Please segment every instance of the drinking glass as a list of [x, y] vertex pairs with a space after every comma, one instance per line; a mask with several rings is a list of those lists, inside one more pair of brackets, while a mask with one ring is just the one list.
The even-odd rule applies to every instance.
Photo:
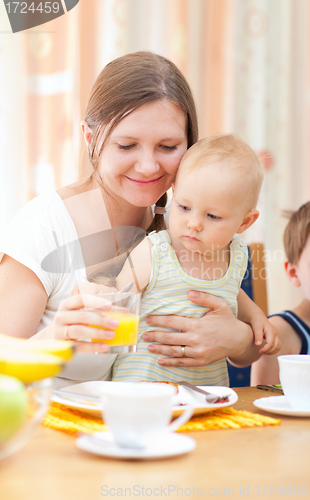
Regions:
[[115, 353], [120, 354], [136, 352], [137, 348], [139, 323], [139, 319], [141, 296], [141, 292], [132, 293], [128, 292], [126, 293], [112, 293], [100, 294], [100, 296], [111, 302], [112, 306], [110, 310], [98, 312], [103, 315], [111, 317], [115, 319], [119, 322], [119, 326], [111, 330], [115, 331], [115, 337], [112, 339], [93, 339], [93, 342], [100, 342], [108, 344], [111, 346], [107, 354]]

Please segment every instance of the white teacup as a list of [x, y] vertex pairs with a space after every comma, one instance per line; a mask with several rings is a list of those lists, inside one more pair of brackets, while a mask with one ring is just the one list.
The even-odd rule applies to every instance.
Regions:
[[159, 433], [175, 431], [188, 421], [192, 415], [193, 411], [193, 407], [189, 405], [184, 406], [184, 412], [175, 420], [169, 424], [172, 416], [172, 403], [173, 397], [176, 393], [176, 389], [172, 386], [167, 384], [141, 383], [133, 383], [119, 382], [105, 385], [101, 391], [103, 404], [103, 418], [112, 433], [117, 444], [123, 447], [143, 448]]
[[280, 370], [279, 374], [282, 387], [284, 394], [292, 408], [297, 409], [310, 409], [310, 355], [301, 355], [283, 355], [278, 357], [279, 366]]

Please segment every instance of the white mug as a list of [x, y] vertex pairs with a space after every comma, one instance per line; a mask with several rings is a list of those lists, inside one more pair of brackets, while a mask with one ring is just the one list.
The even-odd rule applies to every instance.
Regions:
[[280, 372], [279, 371], [280, 380], [284, 394], [292, 408], [310, 410], [310, 355], [305, 355], [302, 354], [298, 355], [283, 355], [278, 357], [279, 366]]
[[172, 407], [173, 397], [176, 393], [176, 389], [171, 385], [165, 384], [116, 382], [118, 383], [106, 383], [101, 391], [103, 406], [103, 418], [112, 433], [117, 444], [123, 447], [143, 448], [147, 446], [148, 442], [156, 437], [159, 433], [175, 431], [188, 421], [193, 413], [193, 407], [189, 405], [184, 406], [184, 411], [179, 417], [169, 424], [172, 416]]

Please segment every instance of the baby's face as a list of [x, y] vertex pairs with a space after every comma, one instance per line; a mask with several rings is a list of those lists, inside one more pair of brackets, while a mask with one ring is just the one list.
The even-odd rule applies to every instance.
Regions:
[[188, 250], [203, 254], [217, 251], [228, 247], [233, 237], [239, 229], [248, 212], [244, 199], [246, 195], [240, 177], [242, 173], [237, 169], [230, 169], [225, 164], [218, 162], [201, 168], [195, 169], [191, 172], [181, 170], [178, 174], [174, 190], [169, 219], [169, 229], [172, 237], [180, 243]]

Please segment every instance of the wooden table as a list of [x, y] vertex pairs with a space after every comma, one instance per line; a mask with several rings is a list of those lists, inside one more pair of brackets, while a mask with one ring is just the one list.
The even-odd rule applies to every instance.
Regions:
[[[30, 443], [16, 454], [0, 462], [0, 500], [92, 500], [104, 498], [168, 498], [173, 499], [202, 497], [207, 498], [246, 498], [250, 499], [267, 498], [295, 499], [310, 498], [310, 418], [299, 418], [279, 417], [283, 420], [279, 426], [196, 432], [189, 433], [197, 442], [197, 448], [187, 455], [166, 459], [146, 461], [122, 461], [100, 457], [86, 453], [76, 448], [74, 438], [63, 433], [41, 427]], [[234, 408], [265, 414], [252, 405], [253, 399], [275, 395], [252, 387], [236, 389], [239, 399]], [[302, 494], [301, 485], [308, 486], [308, 494]]]

